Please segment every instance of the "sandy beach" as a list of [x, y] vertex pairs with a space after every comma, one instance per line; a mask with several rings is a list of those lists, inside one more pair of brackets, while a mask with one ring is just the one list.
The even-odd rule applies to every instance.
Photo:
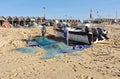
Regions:
[[[63, 54], [60, 58], [44, 59], [39, 59], [45, 54], [45, 50], [41, 48], [37, 47], [33, 47], [39, 50], [39, 53], [35, 54], [30, 54], [22, 53], [18, 51], [11, 51], [16, 48], [28, 46], [25, 40], [32, 37], [39, 36], [41, 35], [41, 31], [40, 28], [5, 28], [7, 29], [0, 28], [0, 79], [120, 79], [120, 26], [116, 25], [107, 25], [105, 26], [100, 26], [105, 29], [108, 30], [108, 34], [110, 37], [110, 39], [103, 42], [100, 42], [92, 45], [91, 48], [90, 48], [80, 51], [80, 56], [73, 56], [65, 54]], [[50, 34], [55, 35], [54, 30], [53, 32], [53, 27], [47, 27], [47, 34]]]

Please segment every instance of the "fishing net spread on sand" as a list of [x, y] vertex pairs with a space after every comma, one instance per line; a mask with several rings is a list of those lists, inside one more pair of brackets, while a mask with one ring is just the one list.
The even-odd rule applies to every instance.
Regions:
[[[38, 37], [39, 38], [35, 38], [33, 41], [32, 39], [27, 42], [29, 46], [37, 46], [45, 50], [46, 52], [44, 56], [43, 55], [42, 59], [48, 59], [56, 57], [58, 58], [59, 57], [64, 53], [71, 55], [80, 55], [80, 52], [75, 50], [82, 50], [90, 47], [91, 46], [83, 45], [85, 46], [82, 45], [68, 46], [64, 43], [62, 42], [58, 42], [51, 39], [49, 39], [45, 37]], [[20, 48], [16, 48], [15, 50], [20, 51], [24, 53], [31, 53], [35, 54], [39, 52], [38, 50], [32, 47], [24, 47]]]
[[46, 50], [46, 54], [41, 58], [46, 59], [57, 57], [60, 57], [61, 53], [71, 53], [74, 51], [70, 49], [70, 47], [61, 42], [59, 42], [49, 39], [45, 37], [40, 37], [36, 39], [35, 42], [37, 42], [39, 47], [40, 47]]
[[28, 53], [35, 54], [39, 52], [37, 49], [30, 47], [20, 47], [22, 48], [17, 48], [13, 50], [19, 51], [23, 53]]
[[[36, 38], [35, 41], [31, 41], [27, 42], [30, 44], [28, 45], [35, 45], [35, 43], [37, 47], [38, 46], [46, 50], [46, 54], [41, 58], [43, 59], [47, 59], [56, 57], [60, 57], [63, 53], [66, 53], [72, 55], [80, 55], [80, 52], [76, 50], [82, 50], [88, 48], [90, 48], [90, 46], [86, 45], [81, 45], [69, 46], [62, 42], [58, 42], [51, 39], [49, 39], [45, 37], [38, 37], [40, 38]], [[31, 44], [29, 42], [33, 42]]]
[[37, 42], [40, 47], [41, 47], [53, 44], [58, 43], [56, 41], [48, 39], [49, 38], [43, 37], [38, 37], [40, 38], [36, 38], [35, 41], [36, 42]]

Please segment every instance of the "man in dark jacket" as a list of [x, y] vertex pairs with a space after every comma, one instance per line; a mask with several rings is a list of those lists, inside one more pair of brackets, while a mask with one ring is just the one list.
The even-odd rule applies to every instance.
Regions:
[[42, 37], [45, 37], [46, 31], [46, 29], [44, 25], [41, 30], [42, 32]]

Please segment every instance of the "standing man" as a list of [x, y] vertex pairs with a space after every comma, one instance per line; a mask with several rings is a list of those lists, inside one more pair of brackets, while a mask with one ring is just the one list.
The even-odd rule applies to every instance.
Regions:
[[44, 24], [41, 30], [42, 32], [42, 37], [44, 38], [46, 33], [46, 29]]
[[69, 45], [69, 30], [68, 30], [66, 25], [64, 25], [64, 35], [66, 42], [67, 45]]
[[93, 41], [93, 38], [92, 27], [90, 24], [86, 24], [85, 27], [85, 32], [86, 32], [88, 36], [89, 44], [91, 45]]

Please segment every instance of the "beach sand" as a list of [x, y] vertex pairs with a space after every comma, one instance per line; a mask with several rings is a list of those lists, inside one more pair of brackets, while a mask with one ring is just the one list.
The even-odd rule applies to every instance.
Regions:
[[[0, 79], [120, 79], [120, 26], [116, 25], [111, 25], [107, 26], [100, 26], [107, 30], [110, 37], [110, 39], [103, 42], [100, 42], [92, 45], [92, 47], [81, 51], [78, 52], [80, 52], [80, 56], [76, 56], [64, 54], [59, 58], [46, 59], [41, 59], [41, 57], [45, 54], [45, 50], [41, 48], [37, 47], [34, 47], [39, 50], [39, 53], [35, 54], [29, 54], [23, 53], [16, 51], [12, 51], [13, 49], [21, 47], [25, 47], [28, 46], [25, 40], [26, 40], [29, 38], [37, 36], [41, 36], [41, 32], [40, 28], [18, 28], [4, 29], [0, 28]], [[52, 27], [47, 27], [47, 34], [51, 34], [55, 35], [55, 32], [54, 32]]]

